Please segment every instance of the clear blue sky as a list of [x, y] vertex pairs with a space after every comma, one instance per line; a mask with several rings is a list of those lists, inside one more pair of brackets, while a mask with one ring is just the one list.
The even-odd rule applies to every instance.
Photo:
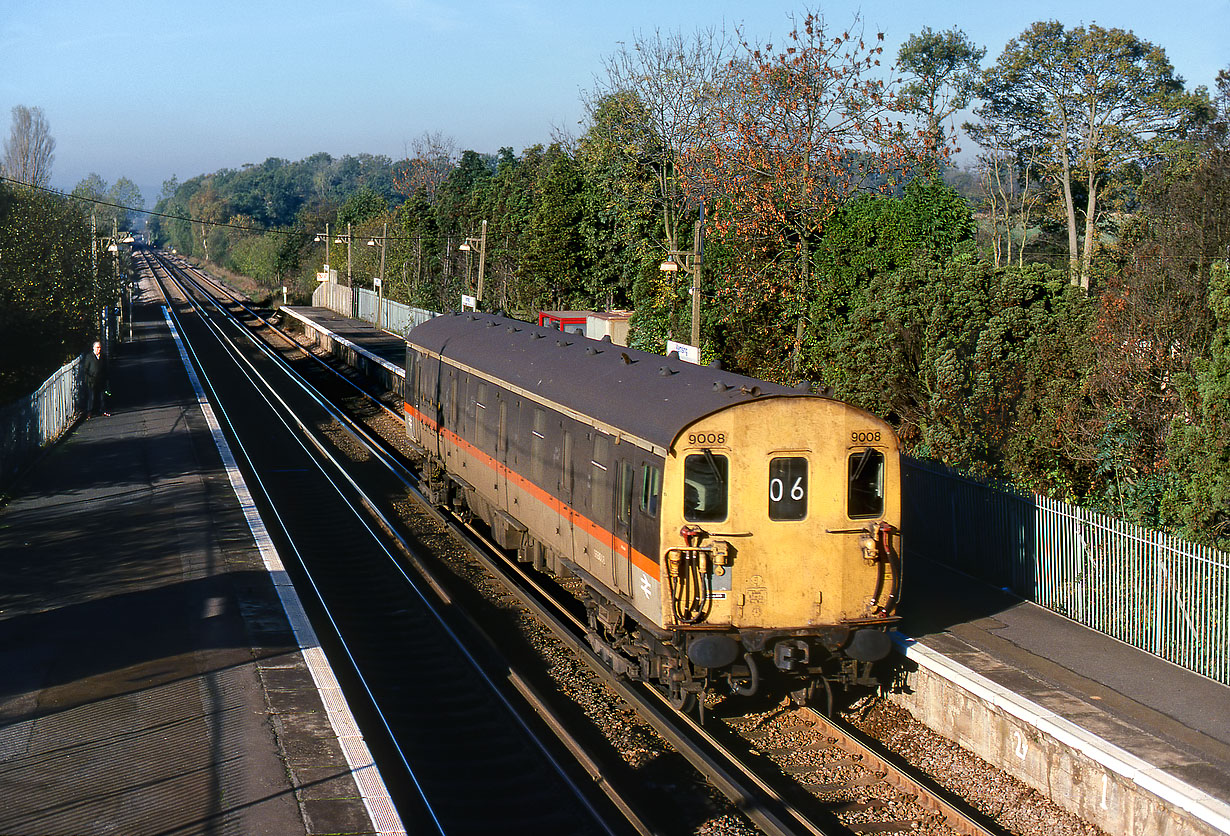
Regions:
[[[115, 4], [90, 0], [4, 0], [0, 15], [0, 136], [7, 137], [13, 105], [42, 106], [57, 142], [52, 185], [67, 191], [92, 171], [111, 183], [125, 175], [136, 182], [151, 209], [164, 180], [175, 174], [182, 179], [275, 156], [296, 161], [321, 150], [337, 156], [367, 152], [401, 159], [413, 139], [428, 130], [452, 136], [460, 148], [488, 152], [549, 142], [555, 129], [581, 133], [582, 91], [591, 89], [605, 57], [640, 33], [740, 25], [751, 39], [762, 41], [788, 32], [787, 14], [805, 7], [779, 0], [738, 3], [725, 0], [636, 0], [579, 2], [472, 0], [349, 0], [327, 3], [304, 0], [135, 0]], [[859, 11], [868, 30], [885, 32], [886, 54], [893, 58], [901, 42], [924, 26], [937, 30], [958, 26], [986, 50], [991, 63], [1009, 40], [1037, 20], [1056, 19], [1070, 26], [1090, 23], [1127, 29], [1163, 47], [1188, 86], [1211, 85], [1219, 69], [1230, 66], [1230, 0], [1039, 2], [1030, 3], [839, 0], [817, 6], [831, 27], [845, 27]]]

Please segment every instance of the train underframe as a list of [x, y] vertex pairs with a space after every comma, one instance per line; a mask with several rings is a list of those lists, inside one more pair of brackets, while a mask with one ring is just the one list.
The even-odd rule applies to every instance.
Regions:
[[798, 630], [736, 630], [727, 628], [664, 630], [641, 623], [591, 585], [586, 603], [589, 626], [587, 638], [592, 647], [617, 673], [658, 686], [676, 708], [687, 711], [711, 691], [750, 697], [761, 694], [788, 695], [796, 705], [809, 705], [827, 713], [831, 711], [838, 693], [853, 687], [876, 688], [881, 681], [873, 672], [874, 665], [892, 651], [887, 623]]

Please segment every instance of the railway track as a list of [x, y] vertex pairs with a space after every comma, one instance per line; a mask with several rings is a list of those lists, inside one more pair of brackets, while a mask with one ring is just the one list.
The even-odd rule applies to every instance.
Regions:
[[276, 356], [251, 342], [250, 331], [181, 272], [151, 264], [226, 431], [277, 546], [298, 589], [313, 591], [304, 600], [408, 828], [413, 832], [461, 833], [513, 828], [546, 832], [615, 833], [645, 831], [594, 792], [592, 779], [565, 757], [556, 735], [545, 728], [535, 707], [508, 682], [506, 663], [435, 590], [404, 568], [406, 561], [416, 559], [414, 543], [396, 537], [376, 510], [399, 485], [388, 468], [375, 468], [383, 482], [366, 473], [361, 487], [335, 445], [339, 416], [301, 384]]
[[[433, 524], [464, 538], [471, 558], [500, 583], [503, 594], [527, 611], [576, 657], [586, 659], [604, 684], [626, 702], [763, 833], [893, 833], [891, 832], [985, 834], [1001, 832], [917, 771], [895, 761], [822, 716], [803, 710], [773, 710], [754, 716], [726, 716], [722, 704], [710, 716], [722, 721], [700, 724], [672, 710], [659, 693], [613, 676], [591, 651], [585, 639], [585, 619], [567, 586], [525, 570], [461, 519], [441, 513], [419, 498], [417, 506], [402, 517], [429, 516]], [[267, 331], [266, 338], [279, 345], [278, 352], [322, 393], [318, 396], [357, 418], [351, 433], [363, 437], [368, 465], [359, 481], [388, 479], [376, 473], [382, 468], [400, 471], [401, 490], [413, 494], [414, 476], [400, 456], [406, 451], [401, 421], [394, 397], [366, 390], [364, 383], [316, 358], [257, 311], [244, 306], [224, 288], [215, 285], [214, 293], [225, 294], [235, 317], [250, 330]], [[592, 774], [618, 771], [582, 751], [583, 745], [568, 734], [563, 720], [547, 721]], [[466, 594], [425, 560], [409, 556], [411, 562], [451, 599]], [[634, 806], [661, 804], [653, 795], [607, 785], [607, 791], [626, 811]], [[524, 690], [550, 690], [550, 685], [529, 675], [518, 681]], [[385, 652], [405, 658], [404, 649], [397, 643]], [[386, 489], [388, 507], [405, 506]], [[420, 530], [409, 538], [431, 540], [431, 532]], [[383, 523], [390, 531], [406, 525], [404, 520]], [[490, 616], [499, 634], [500, 616]], [[350, 593], [362, 600], [362, 586]], [[637, 828], [652, 828], [642, 820]]]

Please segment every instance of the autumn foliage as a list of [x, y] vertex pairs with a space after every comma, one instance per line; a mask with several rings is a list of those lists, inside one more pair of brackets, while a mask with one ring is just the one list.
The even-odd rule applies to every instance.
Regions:
[[892, 90], [880, 73], [883, 35], [878, 33], [870, 42], [854, 28], [832, 34], [818, 14], [808, 13], [791, 29], [783, 48], [742, 42], [742, 53], [731, 61], [728, 93], [713, 115], [712, 129], [684, 159], [685, 178], [693, 195], [712, 209], [707, 234], [724, 243], [730, 255], [716, 299], [724, 322], [752, 321], [775, 328], [781, 344], [795, 346], [789, 368], [777, 369], [779, 375], [799, 372], [800, 319], [805, 306], [814, 246], [831, 214], [858, 193], [889, 193], [905, 173], [910, 137], [891, 117]]

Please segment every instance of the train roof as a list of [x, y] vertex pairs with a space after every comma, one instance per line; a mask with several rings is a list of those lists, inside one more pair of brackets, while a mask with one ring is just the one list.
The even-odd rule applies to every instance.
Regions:
[[412, 329], [407, 338], [410, 344], [586, 416], [666, 450], [681, 429], [700, 417], [734, 404], [772, 395], [802, 396], [804, 391], [682, 361], [675, 356], [665, 357], [524, 322], [481, 313], [467, 312], [436, 317]]

